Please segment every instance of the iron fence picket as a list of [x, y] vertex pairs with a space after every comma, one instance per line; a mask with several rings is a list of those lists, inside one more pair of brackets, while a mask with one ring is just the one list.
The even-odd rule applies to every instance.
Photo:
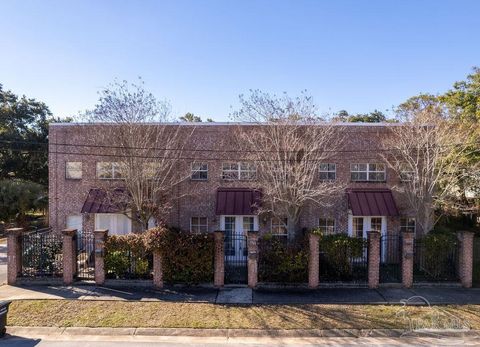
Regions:
[[380, 237], [380, 247], [381, 251], [380, 258], [380, 283], [402, 283], [402, 273], [401, 269], [402, 263], [402, 237], [400, 233], [388, 233]]
[[459, 280], [458, 272], [459, 252], [458, 248], [460, 246], [458, 241], [453, 242], [447, 246], [434, 248], [434, 246], [426, 243], [426, 240], [422, 239], [414, 239], [414, 269], [413, 273], [415, 282], [434, 282], [455, 281]]
[[[225, 244], [225, 284], [247, 284], [247, 239], [246, 235], [240, 234], [233, 232], [225, 232], [224, 242]], [[236, 247], [239, 243], [241, 247]], [[243, 249], [239, 252], [239, 248]]]
[[95, 276], [95, 262], [94, 239], [94, 234], [90, 232], [83, 232], [77, 231], [77, 234], [75, 235], [76, 249], [76, 280], [93, 280]]

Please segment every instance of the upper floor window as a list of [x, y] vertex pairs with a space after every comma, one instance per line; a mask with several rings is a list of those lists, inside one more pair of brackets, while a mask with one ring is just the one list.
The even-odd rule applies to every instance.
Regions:
[[403, 232], [415, 232], [416, 228], [416, 222], [415, 218], [407, 217], [403, 217], [401, 218], [400, 219], [400, 231]]
[[322, 180], [335, 180], [336, 178], [336, 164], [330, 163], [321, 163], [319, 169], [319, 178]]
[[121, 167], [121, 163], [117, 162], [97, 162], [96, 167], [97, 178], [102, 179], [120, 179], [122, 178]]
[[273, 217], [271, 221], [271, 233], [278, 236], [286, 236], [287, 232], [288, 218], [281, 218]]
[[206, 163], [192, 163], [191, 172], [191, 179], [194, 180], [207, 180], [208, 178], [208, 164]]
[[351, 181], [367, 181], [382, 182], [386, 180], [386, 169], [385, 164], [373, 163], [361, 163], [357, 164], [351, 164]]
[[331, 218], [319, 218], [319, 230], [325, 235], [331, 234], [335, 233], [335, 219]]
[[208, 221], [206, 217], [191, 217], [190, 230], [192, 232], [197, 233], [201, 233], [208, 232]]
[[400, 172], [400, 180], [403, 182], [408, 182], [413, 181], [414, 175], [415, 177], [415, 172], [410, 170], [404, 169]]
[[222, 178], [226, 180], [251, 180], [255, 179], [256, 175], [256, 168], [253, 163], [245, 162], [230, 162], [222, 164]]
[[66, 162], [65, 171], [65, 178], [68, 179], [82, 179], [82, 162]]

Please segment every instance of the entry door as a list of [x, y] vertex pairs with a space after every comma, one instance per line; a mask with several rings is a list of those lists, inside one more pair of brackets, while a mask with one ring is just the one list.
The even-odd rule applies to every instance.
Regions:
[[247, 254], [247, 244], [246, 240], [247, 232], [250, 231], [258, 230], [258, 216], [221, 216], [221, 229], [225, 231], [225, 254], [226, 260], [246, 260]]
[[350, 236], [367, 238], [368, 234], [368, 231], [372, 231], [374, 230], [379, 231], [382, 235], [386, 235], [387, 225], [387, 221], [385, 216], [355, 216], [349, 215], [349, 232]]

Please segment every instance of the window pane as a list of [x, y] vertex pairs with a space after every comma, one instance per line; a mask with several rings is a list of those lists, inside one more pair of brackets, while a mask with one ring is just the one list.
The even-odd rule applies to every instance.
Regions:
[[112, 178], [111, 162], [98, 162], [97, 165], [97, 177], [101, 179]]
[[192, 170], [191, 179], [196, 180], [207, 180], [208, 178], [208, 164], [204, 163], [193, 163], [192, 166]]
[[82, 163], [80, 162], [66, 162], [66, 178], [69, 179], [81, 179], [82, 177]]
[[352, 231], [353, 237], [363, 237], [363, 218], [361, 217], [354, 217], [353, 220], [353, 226]]
[[371, 218], [371, 230], [376, 231], [381, 231], [382, 227], [382, 218]]
[[286, 218], [278, 219], [280, 218], [273, 218], [272, 221], [272, 228], [271, 232], [276, 235], [287, 235], [287, 229], [288, 219]]

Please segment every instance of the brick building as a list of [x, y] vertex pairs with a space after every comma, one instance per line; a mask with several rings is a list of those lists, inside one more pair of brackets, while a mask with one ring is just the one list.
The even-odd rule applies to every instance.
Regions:
[[[178, 162], [178, 170], [192, 173], [173, 190], [177, 197], [168, 217], [168, 224], [195, 232], [211, 232], [215, 230], [229, 230], [241, 233], [249, 229], [285, 234], [284, 222], [268, 215], [256, 215], [254, 203], [261, 201], [261, 194], [252, 189], [255, 179], [255, 164], [246, 160], [248, 153], [236, 153], [233, 133], [238, 126], [254, 126], [223, 123], [185, 124], [181, 127], [194, 131], [186, 147], [189, 155]], [[345, 194], [334, 200], [330, 208], [320, 208], [314, 205], [306, 206], [300, 218], [300, 227], [306, 230], [321, 226], [325, 232], [347, 233], [354, 236], [366, 236], [366, 231], [375, 230], [387, 233], [415, 227], [415, 222], [401, 194], [395, 188], [402, 184], [400, 177], [386, 166], [379, 150], [383, 138], [389, 135], [389, 128], [399, 124], [373, 124], [349, 123], [339, 125], [343, 131], [347, 131], [346, 142], [341, 152], [329, 161], [321, 164], [318, 170], [318, 179], [338, 180], [346, 185]], [[49, 133], [49, 223], [56, 231], [70, 226], [87, 233], [97, 228], [108, 228], [111, 234], [123, 234], [132, 231], [131, 220], [102, 202], [102, 188], [121, 185], [115, 160], [111, 155], [107, 156], [105, 147], [95, 147], [95, 137], [91, 137], [92, 129], [111, 125], [65, 123], [67, 124], [51, 124]]]

